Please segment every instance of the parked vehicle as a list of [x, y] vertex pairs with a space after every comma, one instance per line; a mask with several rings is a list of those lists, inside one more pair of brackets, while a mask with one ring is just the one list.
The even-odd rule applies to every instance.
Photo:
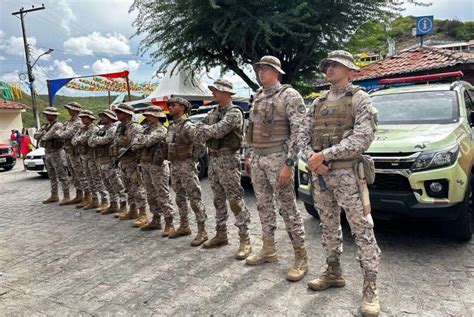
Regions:
[[6, 171], [10, 170], [15, 166], [16, 162], [16, 155], [17, 157], [16, 151], [11, 145], [5, 144], [1, 144], [0, 142], [0, 168], [1, 168]]

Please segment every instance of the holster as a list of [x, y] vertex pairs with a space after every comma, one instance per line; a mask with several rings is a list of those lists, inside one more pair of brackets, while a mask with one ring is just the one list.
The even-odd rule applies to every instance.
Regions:
[[354, 166], [354, 170], [358, 183], [361, 201], [363, 206], [363, 210], [364, 216], [366, 216], [371, 213], [371, 206], [368, 187], [364, 172], [364, 167], [362, 162], [358, 161]]

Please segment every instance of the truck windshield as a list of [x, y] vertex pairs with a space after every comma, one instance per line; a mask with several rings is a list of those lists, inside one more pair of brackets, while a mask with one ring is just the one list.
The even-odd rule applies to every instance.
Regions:
[[459, 116], [455, 91], [431, 91], [429, 92], [413, 92], [374, 96], [372, 98], [373, 105], [378, 111], [378, 124], [447, 124], [457, 122]]

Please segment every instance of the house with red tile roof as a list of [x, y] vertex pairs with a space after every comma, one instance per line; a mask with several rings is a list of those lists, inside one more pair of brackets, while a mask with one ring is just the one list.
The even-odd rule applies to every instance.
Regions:
[[21, 131], [23, 127], [22, 118], [22, 114], [29, 107], [24, 104], [3, 99], [0, 98], [0, 143], [9, 144], [10, 136], [12, 129]]

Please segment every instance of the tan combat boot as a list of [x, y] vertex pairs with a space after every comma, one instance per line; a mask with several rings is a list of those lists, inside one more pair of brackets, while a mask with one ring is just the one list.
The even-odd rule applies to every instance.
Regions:
[[120, 207], [116, 214], [115, 213], [114, 218], [118, 218], [123, 215], [127, 214], [128, 210], [127, 209], [127, 203], [125, 202], [121, 202], [120, 205]]
[[98, 208], [95, 210], [99, 213], [100, 213], [105, 210], [109, 208], [109, 202], [107, 198], [102, 198]]
[[175, 229], [173, 223], [173, 219], [171, 218], [165, 218], [165, 227], [163, 232], [162, 237], [167, 237], [174, 233], [175, 231]]
[[273, 238], [269, 238], [271, 239], [263, 239], [263, 244], [262, 248], [257, 254], [248, 256], [246, 259], [246, 264], [251, 265], [258, 265], [267, 262], [275, 262], [278, 260], [277, 255], [275, 244], [275, 242]]
[[68, 205], [74, 205], [80, 203], [83, 199], [83, 192], [81, 190], [77, 190], [76, 188], [76, 197], [65, 204]]
[[71, 201], [70, 197], [70, 193], [69, 190], [68, 190], [63, 193], [63, 199], [60, 201], [59, 206], [63, 206], [69, 204], [67, 203]]
[[78, 209], [80, 209], [89, 204], [92, 200], [90, 192], [86, 192], [84, 196], [82, 201], [75, 206]]
[[179, 237], [191, 235], [191, 229], [189, 225], [188, 218], [186, 217], [181, 217], [180, 220], [180, 224], [177, 230], [169, 235], [169, 238], [173, 239]]
[[41, 202], [44, 204], [48, 204], [52, 203], [59, 202], [59, 198], [58, 193], [57, 191], [51, 191], [51, 193], [50, 197], [43, 201]]
[[251, 252], [252, 250], [249, 236], [248, 231], [244, 230], [240, 230], [239, 233], [240, 241], [240, 245], [238, 250], [235, 255], [236, 260], [243, 260], [247, 258]]
[[126, 220], [137, 219], [139, 215], [136, 206], [133, 204], [132, 204], [128, 212], [124, 214], [119, 216], [119, 219], [122, 220]]
[[200, 222], [199, 224], [198, 222], [198, 232], [195, 238], [191, 242], [191, 246], [193, 247], [197, 247], [204, 243], [208, 238], [207, 239], [206, 225], [204, 222]]
[[376, 273], [365, 273], [364, 275], [363, 294], [360, 309], [362, 316], [367, 317], [374, 317], [379, 316], [380, 311], [380, 307], [377, 288], [376, 287]]
[[152, 219], [151, 220], [151, 221], [140, 227], [140, 230], [144, 231], [161, 230], [162, 228], [161, 223], [161, 219], [160, 215], [156, 215], [154, 214]]
[[308, 283], [308, 287], [313, 290], [318, 291], [324, 290], [331, 287], [345, 287], [345, 281], [342, 275], [342, 271], [339, 259], [335, 258], [327, 258], [326, 263], [327, 261], [327, 267], [324, 273], [318, 278], [313, 280]]
[[139, 228], [146, 225], [148, 222], [148, 218], [146, 210], [146, 208], [140, 208], [137, 220], [131, 225], [134, 227]]
[[227, 245], [228, 244], [228, 240], [227, 229], [226, 225], [222, 225], [224, 226], [217, 226], [216, 229], [216, 236], [210, 240], [206, 241], [203, 245], [203, 248], [215, 248], [221, 246]]
[[95, 209], [99, 207], [99, 200], [98, 198], [94, 198], [90, 200], [90, 203], [89, 203], [82, 208], [86, 210]]
[[290, 281], [295, 281], [293, 282], [299, 281], [304, 277], [308, 270], [308, 265], [307, 252], [304, 246], [302, 247], [294, 247], [295, 259], [293, 266], [288, 270], [286, 279]]
[[106, 215], [114, 213], [119, 212], [119, 207], [118, 202], [111, 202], [108, 208], [105, 209], [101, 211], [102, 216], [103, 215]]

